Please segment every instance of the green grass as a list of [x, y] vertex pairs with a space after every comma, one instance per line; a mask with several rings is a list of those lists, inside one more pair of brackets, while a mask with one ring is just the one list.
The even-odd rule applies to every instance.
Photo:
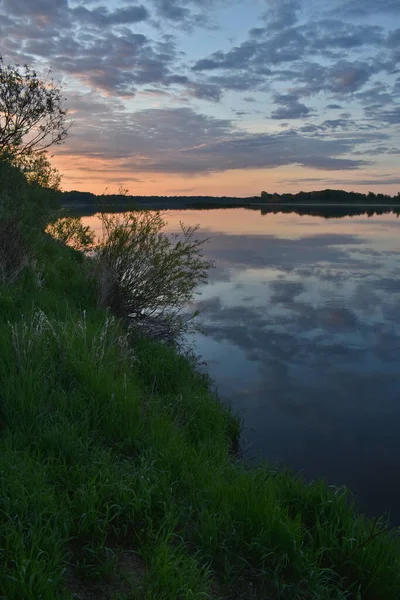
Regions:
[[35, 240], [32, 262], [15, 285], [0, 287], [0, 598], [9, 600], [46, 599], [111, 598], [117, 600], [242, 599], [397, 600], [400, 596], [400, 542], [397, 532], [387, 531], [385, 521], [371, 521], [357, 514], [345, 490], [332, 491], [322, 482], [307, 484], [287, 472], [273, 470], [265, 464], [249, 471], [230, 452], [240, 429], [238, 419], [218, 403], [205, 380], [186, 359], [163, 345], [129, 337], [112, 315], [98, 309], [81, 255], [45, 237]]

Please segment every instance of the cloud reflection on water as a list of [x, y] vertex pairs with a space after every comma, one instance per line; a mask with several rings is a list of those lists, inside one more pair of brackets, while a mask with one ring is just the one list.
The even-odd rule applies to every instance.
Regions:
[[398, 366], [400, 353], [400, 274], [397, 261], [396, 235], [400, 226], [396, 221], [387, 230], [381, 222], [377, 228], [358, 219], [357, 234], [341, 233], [341, 222], [328, 233], [305, 235], [297, 239], [281, 238], [277, 235], [248, 235], [244, 218], [243, 235], [211, 232], [206, 254], [216, 261], [217, 267], [195, 306], [202, 311], [202, 326], [207, 336], [196, 340], [212, 375], [218, 384], [220, 394], [243, 414], [245, 436], [250, 446], [247, 456], [250, 460], [257, 456], [301, 470], [310, 478], [324, 476], [331, 484], [347, 484], [357, 495], [360, 506], [373, 513], [393, 509], [393, 519], [400, 520], [394, 509], [400, 502], [400, 486], [393, 483], [393, 474], [400, 466], [400, 444], [397, 433], [400, 422], [400, 375]]
[[355, 492], [360, 506], [372, 514], [391, 510], [394, 522], [400, 523], [400, 485], [395, 476], [400, 467], [400, 368], [400, 286], [399, 239], [400, 221], [393, 215], [325, 220], [319, 217], [278, 214], [261, 215], [254, 211], [224, 209], [212, 211], [168, 211], [169, 231], [176, 230], [180, 219], [188, 225], [201, 224], [200, 236], [209, 238], [204, 253], [216, 262], [208, 283], [200, 288], [195, 307], [202, 310], [201, 325], [207, 336], [198, 335], [195, 341], [222, 398], [243, 415], [247, 451], [245, 455], [250, 462], [259, 457], [303, 471], [307, 478], [325, 477], [330, 484], [347, 485]]

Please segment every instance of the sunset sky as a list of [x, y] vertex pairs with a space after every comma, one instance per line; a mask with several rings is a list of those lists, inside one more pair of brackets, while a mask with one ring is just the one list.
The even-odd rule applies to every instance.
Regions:
[[64, 83], [65, 104], [74, 123], [68, 141], [54, 151], [53, 161], [63, 174], [62, 188], [96, 192], [116, 192], [121, 184], [132, 194], [257, 196], [261, 191], [278, 192], [330, 188], [397, 194], [400, 189], [400, 0], [191, 0], [148, 0], [136, 3], [129, 0], [0, 0], [0, 51], [6, 63], [27, 63], [44, 73], [50, 64], [56, 81]]

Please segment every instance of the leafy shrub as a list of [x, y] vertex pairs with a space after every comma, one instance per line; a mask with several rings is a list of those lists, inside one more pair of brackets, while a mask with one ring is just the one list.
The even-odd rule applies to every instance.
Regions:
[[42, 231], [48, 222], [51, 214], [55, 209], [59, 208], [59, 202], [60, 192], [54, 189], [41, 187], [37, 181], [29, 182], [21, 169], [5, 160], [0, 160], [0, 220], [11, 217], [16, 219], [19, 223], [21, 230], [25, 230], [28, 237], [32, 237], [32, 233], [36, 233]]
[[186, 227], [181, 222], [181, 232], [177, 234], [166, 234], [164, 230], [166, 223], [159, 212], [138, 211], [123, 214], [111, 215], [101, 214], [102, 234], [97, 250], [93, 259], [99, 304], [104, 307], [110, 307], [114, 314], [126, 319], [146, 337], [162, 340], [172, 344], [179, 342], [183, 334], [193, 328], [193, 318], [197, 313], [189, 313], [183, 311], [192, 301], [196, 287], [207, 279], [207, 271], [213, 264], [203, 258], [201, 250], [205, 240], [199, 240], [195, 238], [197, 227]]
[[29, 261], [29, 249], [27, 244], [21, 233], [18, 222], [15, 218], [9, 217], [0, 219], [0, 282], [3, 284], [12, 284], [16, 282]]
[[46, 231], [48, 233], [53, 237], [63, 243], [71, 246], [77, 250], [88, 250], [92, 248], [94, 244], [95, 233], [91, 230], [89, 226], [84, 226], [80, 218], [66, 216], [60, 218], [47, 226]]

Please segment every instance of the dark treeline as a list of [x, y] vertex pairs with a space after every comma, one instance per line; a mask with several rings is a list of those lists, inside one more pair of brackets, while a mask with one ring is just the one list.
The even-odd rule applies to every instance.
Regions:
[[392, 196], [386, 194], [369, 192], [365, 194], [358, 192], [347, 192], [343, 190], [338, 190], [326, 189], [324, 190], [305, 192], [302, 191], [296, 194], [284, 193], [284, 194], [261, 192], [261, 201], [269, 203], [302, 203], [307, 204], [312, 203], [335, 204], [339, 203], [352, 204], [400, 204], [400, 194]]
[[63, 206], [76, 208], [83, 207], [93, 207], [110, 206], [123, 208], [127, 209], [137, 207], [147, 207], [161, 209], [186, 208], [197, 207], [195, 208], [238, 207], [247, 206], [262, 202], [261, 198], [257, 196], [246, 198], [203, 196], [146, 196], [117, 194], [97, 195], [89, 192], [69, 191], [63, 193], [62, 200]]
[[348, 216], [366, 215], [370, 217], [393, 212], [398, 216], [400, 212], [400, 194], [393, 196], [371, 192], [367, 194], [327, 189], [322, 191], [301, 192], [294, 194], [270, 194], [262, 191], [261, 196], [264, 205], [261, 209], [261, 214], [276, 213], [295, 213], [301, 215], [311, 215], [326, 218], [340, 218]]
[[364, 215], [370, 217], [378, 215], [393, 213], [399, 216], [400, 212], [400, 205], [386, 206], [378, 206], [374, 205], [369, 207], [365, 205], [354, 206], [344, 205], [343, 206], [337, 205], [300, 205], [296, 206], [294, 203], [285, 205], [261, 207], [261, 215], [283, 213], [294, 213], [300, 215], [307, 215], [316, 216], [324, 218], [341, 218], [349, 216], [359, 216]]
[[384, 214], [391, 212], [400, 213], [400, 195], [394, 196], [383, 194], [347, 192], [342, 190], [328, 190], [303, 192], [296, 194], [270, 194], [262, 191], [261, 196], [254, 196], [245, 198], [205, 196], [137, 196], [120, 194], [98, 195], [88, 192], [71, 191], [62, 193], [62, 206], [79, 214], [93, 214], [101, 210], [112, 210], [112, 212], [121, 212], [138, 208], [148, 208], [157, 210], [172, 209], [190, 209], [245, 208], [260, 210], [262, 214], [282, 212], [287, 213], [294, 212], [300, 215], [313, 215], [328, 218], [338, 218], [347, 216]]

